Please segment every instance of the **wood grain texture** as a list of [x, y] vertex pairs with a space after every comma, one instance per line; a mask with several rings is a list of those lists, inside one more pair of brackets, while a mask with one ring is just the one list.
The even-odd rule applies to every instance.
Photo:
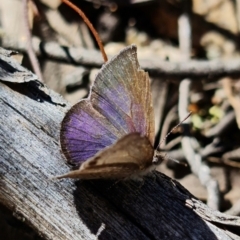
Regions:
[[96, 234], [101, 226], [106, 225], [98, 239], [205, 239], [239, 239], [240, 221], [238, 217], [228, 216], [212, 210], [195, 198], [177, 182], [160, 173], [155, 173], [151, 176], [144, 178], [142, 182], [130, 181], [124, 181], [120, 182], [104, 180], [86, 181], [74, 181], [66, 179], [59, 181], [52, 181], [50, 177], [68, 172], [69, 168], [65, 163], [60, 151], [59, 140], [60, 125], [65, 113], [70, 107], [59, 95], [50, 90], [39, 86], [34, 80], [27, 83], [8, 83], [1, 80], [0, 85], [0, 202], [12, 210], [14, 214], [31, 226], [42, 236], [47, 239], [97, 239]]

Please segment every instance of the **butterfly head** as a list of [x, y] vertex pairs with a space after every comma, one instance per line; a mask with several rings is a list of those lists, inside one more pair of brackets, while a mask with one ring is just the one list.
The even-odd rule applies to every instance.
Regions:
[[164, 158], [161, 153], [157, 150], [154, 152], [153, 161], [152, 159], [152, 164], [157, 166], [158, 165], [159, 165], [163, 162]]

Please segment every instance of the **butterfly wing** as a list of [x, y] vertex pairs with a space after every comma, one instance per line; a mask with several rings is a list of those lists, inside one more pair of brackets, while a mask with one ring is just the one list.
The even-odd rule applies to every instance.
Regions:
[[149, 77], [147, 73], [140, 69], [137, 59], [137, 50], [135, 46], [131, 46], [126, 48], [102, 67], [96, 78], [89, 95], [88, 99], [84, 99], [72, 107], [63, 120], [61, 128], [61, 134], [60, 138], [62, 149], [69, 163], [79, 165], [87, 159], [91, 158], [99, 151], [113, 144], [122, 137], [130, 133], [137, 132], [147, 137], [152, 145], [154, 141], [154, 119]]
[[56, 177], [59, 178], [72, 178], [89, 179], [108, 178], [119, 179], [129, 177], [143, 173], [152, 165], [152, 161], [154, 150], [148, 138], [146, 137], [141, 137], [139, 133], [133, 133], [126, 135], [114, 144], [97, 153], [97, 154], [83, 163], [78, 170], [72, 171], [64, 175]]

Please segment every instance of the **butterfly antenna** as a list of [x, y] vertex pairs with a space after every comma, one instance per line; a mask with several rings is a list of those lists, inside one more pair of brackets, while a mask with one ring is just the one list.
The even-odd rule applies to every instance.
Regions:
[[[171, 129], [170, 133], [169, 131], [168, 133], [160, 142], [157, 147], [157, 150], [159, 148], [161, 144], [165, 141], [170, 134], [176, 129], [188, 118], [189, 118], [192, 113], [191, 111], [184, 119]], [[176, 161], [178, 161], [177, 159]]]
[[182, 165], [186, 167], [188, 166], [188, 164], [182, 161], [180, 161], [176, 159], [174, 159], [170, 157], [166, 154], [167, 155], [165, 155], [167, 159], [177, 163], [178, 164]]
[[107, 63], [108, 59], [104, 49], [102, 42], [97, 32], [90, 21], [89, 20], [84, 13], [84, 12], [71, 2], [67, 0], [62, 0], [62, 2], [69, 6], [71, 8], [80, 15], [91, 31], [95, 38], [97, 42], [103, 57], [105, 63], [106, 61]]

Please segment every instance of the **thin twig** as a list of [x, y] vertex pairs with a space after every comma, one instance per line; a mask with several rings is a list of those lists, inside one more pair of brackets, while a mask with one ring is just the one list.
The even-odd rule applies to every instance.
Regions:
[[233, 161], [228, 159], [215, 157], [209, 157], [207, 158], [208, 162], [211, 162], [216, 164], [216, 163], [222, 166], [233, 167], [231, 168], [236, 168], [240, 169], [240, 163], [238, 162]]
[[[193, 145], [196, 141], [190, 134], [190, 118], [184, 122], [183, 129], [184, 135], [182, 139], [182, 145], [183, 151], [190, 166], [192, 171], [199, 179], [202, 184], [207, 188], [208, 194], [208, 205], [214, 209], [218, 209], [220, 201], [219, 196], [219, 189], [217, 181], [211, 178], [210, 174], [210, 170], [208, 166], [202, 162], [202, 159], [200, 154], [196, 152]], [[181, 49], [183, 53], [183, 60], [188, 61], [190, 57], [191, 47], [191, 29], [190, 16], [191, 10], [189, 6], [191, 6], [191, 1], [184, 1], [183, 14], [179, 18], [179, 40]], [[190, 79], [185, 79], [180, 83], [179, 90], [179, 108], [178, 106], [179, 114], [179, 118], [182, 119], [188, 115], [188, 108], [189, 102], [188, 97], [190, 93], [191, 81]]]
[[28, 0], [23, 0], [22, 5], [23, 3], [23, 19], [25, 32], [26, 38], [26, 51], [30, 60], [32, 66], [34, 71], [39, 78], [40, 81], [43, 81], [43, 78], [39, 63], [34, 50], [32, 42], [32, 36], [30, 28], [28, 10]]
[[89, 28], [93, 34], [97, 42], [103, 57], [105, 63], [106, 61], [107, 63], [108, 59], [104, 49], [102, 42], [97, 32], [89, 20], [83, 12], [83, 11], [76, 6], [74, 4], [67, 0], [62, 0], [62, 2], [63, 2], [70, 7], [80, 15]]
[[[193, 173], [197, 176], [202, 184], [203, 185], [207, 188], [208, 194], [208, 201], [207, 201], [209, 206], [214, 209], [218, 209], [220, 203], [219, 194], [219, 189], [217, 181], [211, 178], [210, 174], [210, 170], [208, 166], [204, 163], [202, 161], [201, 155], [195, 151], [192, 145], [193, 137], [189, 137], [190, 132], [189, 119], [187, 119], [184, 125], [184, 131], [186, 135], [182, 137], [182, 146], [184, 153]], [[191, 81], [187, 79], [186, 79], [181, 82], [179, 92], [179, 114], [180, 118], [181, 118], [187, 114], [188, 98], [190, 87]]]
[[231, 208], [224, 212], [226, 214], [236, 216], [240, 216], [240, 200], [238, 200]]
[[164, 148], [161, 147], [162, 150], [167, 151], [168, 151], [173, 148], [177, 145], [181, 143], [182, 136], [178, 136], [180, 137], [177, 137], [172, 140], [164, 146]]
[[153, 101], [154, 110], [155, 118], [155, 134], [157, 135], [161, 126], [163, 121], [164, 111], [164, 107], [166, 103], [167, 99], [168, 85], [169, 85], [167, 81], [162, 81], [158, 78], [151, 78], [152, 82], [151, 83], [151, 89]]
[[235, 163], [238, 163], [238, 167], [240, 165], [240, 161], [239, 163], [240, 157], [240, 149], [239, 147], [237, 148], [232, 150], [224, 153], [222, 156], [222, 158], [224, 161], [227, 160], [234, 160]]
[[240, 0], [236, 0], [235, 2], [236, 6], [236, 16], [238, 28], [238, 33], [240, 33]]
[[220, 140], [221, 139], [217, 137], [215, 138], [214, 138], [212, 142], [209, 144], [205, 146], [199, 151], [202, 157], [202, 158], [206, 158], [207, 157], [217, 153], [223, 152], [224, 148], [223, 146], [218, 146], [220, 147], [216, 146], [219, 144]]
[[233, 108], [235, 112], [236, 119], [238, 126], [239, 129], [240, 127], [240, 104], [239, 97], [237, 94], [235, 97], [232, 85], [233, 82], [231, 78], [227, 77], [226, 77], [222, 79], [222, 85], [229, 102]]
[[165, 143], [165, 141], [171, 133], [172, 133], [182, 124], [184, 124], [182, 123], [186, 121], [186, 119], [188, 119], [190, 117], [191, 113], [192, 112], [188, 113], [188, 115], [176, 125], [171, 129], [161, 141], [161, 143], [160, 141], [158, 148], [164, 141]]
[[233, 111], [229, 111], [229, 112], [225, 114], [225, 115], [218, 124], [209, 129], [204, 131], [203, 134], [204, 136], [209, 137], [214, 137], [222, 135], [231, 125], [235, 120], [235, 112]]
[[164, 148], [166, 144], [165, 140], [167, 140], [163, 138], [168, 134], [170, 128], [170, 124], [175, 120], [177, 120], [177, 113], [176, 115], [177, 108], [175, 105], [167, 114], [163, 123], [163, 126], [162, 127], [160, 139], [163, 139], [164, 139], [164, 141], [162, 140], [161, 142], [161, 146], [159, 147]]

